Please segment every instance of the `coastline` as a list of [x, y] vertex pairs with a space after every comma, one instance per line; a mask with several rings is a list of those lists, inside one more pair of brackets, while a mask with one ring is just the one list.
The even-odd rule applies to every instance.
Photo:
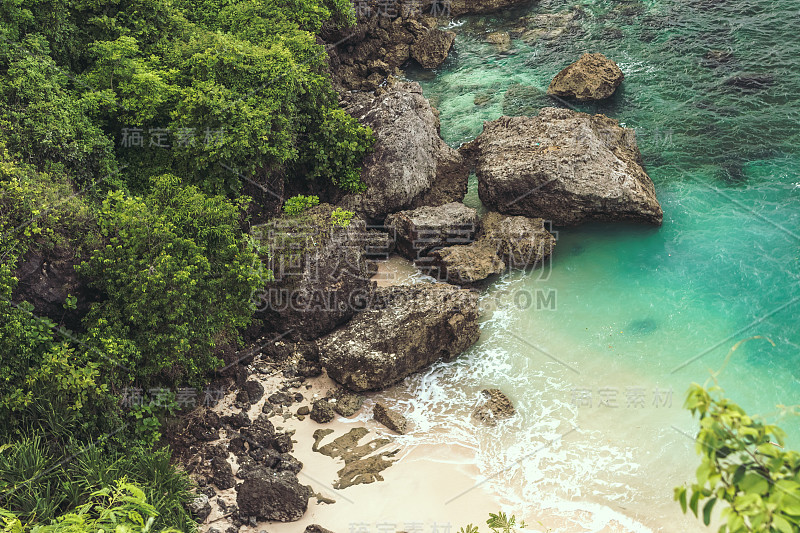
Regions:
[[[347, 418], [337, 415], [332, 422], [322, 424], [309, 420], [299, 420], [293, 413], [336, 388], [337, 384], [324, 373], [320, 377], [306, 379], [301, 390], [305, 400], [292, 406], [286, 415], [274, 415], [269, 418], [279, 431], [293, 432], [294, 449], [290, 453], [304, 465], [298, 476], [301, 484], [310, 486], [316, 494], [336, 502], [327, 504], [313, 496], [304, 515], [296, 522], [258, 522], [256, 526], [243, 525], [240, 531], [256, 533], [266, 530], [274, 533], [302, 531], [306, 526], [316, 524], [338, 533], [345, 531], [456, 531], [469, 523], [483, 527], [490, 513], [501, 511], [525, 521], [529, 531], [554, 531], [565, 532], [594, 531], [608, 533], [650, 533], [656, 531], [671, 531], [677, 521], [683, 531], [705, 531], [693, 517], [684, 517], [674, 508], [675, 520], [644, 519], [634, 506], [609, 501], [601, 496], [587, 493], [573, 499], [556, 496], [536, 501], [525, 501], [525, 487], [505, 485], [505, 471], [517, 466], [517, 460], [505, 466], [500, 458], [478, 457], [487, 451], [458, 438], [466, 428], [446, 425], [450, 407], [443, 405], [444, 412], [425, 412], [425, 406], [416, 405], [419, 382], [437, 371], [436, 367], [386, 390], [365, 395], [365, 403], [354, 416]], [[320, 441], [321, 446], [359, 426], [369, 430], [360, 443], [377, 438], [389, 438], [392, 442], [375, 450], [371, 455], [398, 450], [394, 463], [380, 473], [384, 480], [336, 490], [332, 487], [344, 462], [311, 450], [318, 429], [333, 430], [333, 434]], [[418, 272], [411, 262], [398, 256], [381, 263], [373, 280], [380, 285], [413, 283]], [[372, 419], [371, 409], [377, 400], [405, 414], [413, 424], [408, 435], [396, 435]], [[601, 418], [583, 415], [574, 421], [592, 434], [609, 422]], [[227, 521], [219, 509], [215, 509], [201, 529], [206, 533], [211, 526], [224, 532]], [[263, 379], [256, 377], [265, 387], [265, 398], [281, 388], [284, 378], [276, 375]], [[228, 395], [217, 408], [220, 414], [230, 414], [233, 395]], [[230, 489], [219, 494], [230, 504], [235, 503], [235, 491]], [[513, 427], [504, 427], [502, 433], [512, 435], [525, 420], [516, 420]], [[427, 425], [415, 427], [413, 422], [420, 416], [429, 417]], [[252, 418], [260, 412], [265, 399], [250, 408]], [[487, 459], [497, 466], [491, 472], [485, 468]], [[645, 483], [634, 491], [645, 491], [653, 485]], [[579, 438], [578, 434], [564, 436], [564, 442]], [[638, 428], [649, 422], [643, 413]], [[642, 377], [631, 374], [628, 379], [641, 382]], [[663, 465], [674, 474], [676, 465]], [[473, 433], [478, 434], [486, 430], [475, 427]], [[457, 410], [464, 411], [463, 401]], [[664, 506], [678, 505], [670, 501]], [[510, 480], [516, 481], [516, 471]]]

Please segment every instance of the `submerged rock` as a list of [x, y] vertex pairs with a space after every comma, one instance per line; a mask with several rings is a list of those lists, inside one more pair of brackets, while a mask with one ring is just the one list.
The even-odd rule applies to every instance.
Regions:
[[[439, 8], [440, 12], [445, 9], [444, 15], [457, 16], [465, 14], [478, 14], [487, 13], [528, 3], [530, 3], [530, 0], [451, 0], [448, 2], [441, 2], [442, 7]], [[449, 13], [445, 12], [449, 9]]]
[[606, 99], [611, 96], [624, 79], [624, 75], [617, 65], [611, 60], [599, 53], [593, 54], [586, 53], [576, 62], [563, 69], [552, 81], [547, 92], [550, 95], [566, 98], [572, 98], [581, 101]]
[[775, 83], [775, 77], [771, 74], [750, 73], [748, 74], [741, 74], [728, 79], [723, 83], [727, 86], [733, 87], [745, 91], [755, 91], [767, 89]]
[[491, 425], [495, 425], [498, 420], [512, 417], [516, 412], [509, 398], [498, 389], [485, 389], [481, 391], [484, 398], [483, 402], [474, 409], [473, 413], [473, 417], [485, 424]]
[[485, 123], [483, 132], [473, 141], [461, 149], [475, 165], [479, 196], [487, 207], [505, 214], [542, 218], [556, 225], [575, 225], [588, 220], [609, 221], [634, 221], [661, 225], [663, 215], [651, 179], [644, 170], [633, 130], [620, 127], [618, 122], [603, 115], [590, 115], [565, 109], [543, 108], [537, 117], [504, 117]]
[[647, 335], [652, 333], [658, 329], [658, 325], [656, 321], [650, 318], [645, 318], [631, 321], [626, 328], [626, 330], [634, 334], [639, 335]]
[[391, 430], [399, 434], [405, 434], [407, 431], [408, 422], [403, 415], [393, 410], [378, 402], [375, 405], [373, 409], [373, 416], [375, 420]]
[[355, 317], [351, 322], [320, 341], [322, 363], [331, 378], [353, 391], [380, 390], [426, 367], [440, 358], [451, 360], [476, 342], [480, 334], [478, 322], [478, 298], [476, 294], [447, 285], [418, 284], [413, 286], [398, 286], [378, 288], [370, 306]]
[[510, 49], [511, 45], [511, 39], [509, 33], [505, 32], [493, 32], [486, 35], [485, 40], [487, 42], [494, 45], [499, 52], [504, 52]]

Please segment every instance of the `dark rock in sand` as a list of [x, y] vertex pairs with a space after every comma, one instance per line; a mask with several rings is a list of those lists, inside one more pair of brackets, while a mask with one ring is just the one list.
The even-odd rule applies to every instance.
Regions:
[[248, 426], [252, 423], [248, 416], [246, 412], [240, 411], [221, 417], [220, 419], [222, 423], [228, 425], [233, 428], [237, 429]]
[[333, 533], [333, 532], [327, 529], [315, 524], [314, 524], [307, 526], [303, 533]]
[[361, 395], [345, 392], [347, 391], [339, 391], [335, 397], [336, 401], [334, 404], [334, 410], [343, 417], [349, 417], [354, 415], [362, 407], [364, 399]]
[[624, 79], [624, 75], [616, 64], [602, 54], [587, 54], [582, 55], [578, 61], [570, 65], [560, 72], [552, 81], [547, 92], [550, 95], [566, 98], [576, 99], [581, 101], [606, 99], [611, 96]]
[[305, 359], [301, 359], [298, 363], [298, 374], [304, 377], [316, 377], [322, 374], [322, 369], [319, 361], [310, 361]]
[[218, 457], [214, 457], [211, 461], [211, 481], [216, 485], [218, 489], [223, 490], [231, 488], [234, 486], [235, 482], [231, 466], [224, 458]]
[[618, 122], [603, 115], [590, 115], [565, 109], [543, 108], [537, 117], [504, 117], [485, 123], [483, 133], [461, 149], [475, 165], [480, 199], [488, 208], [506, 214], [546, 219], [557, 225], [575, 225], [588, 220], [645, 222], [660, 226], [663, 216], [651, 179], [644, 170], [633, 130], [620, 127]]
[[286, 471], [291, 472], [296, 474], [302, 470], [303, 466], [302, 462], [287, 453], [281, 453], [278, 460], [275, 465], [274, 468], [279, 471]]
[[273, 440], [276, 436], [274, 426], [265, 414], [260, 414], [250, 427], [244, 428], [240, 431], [242, 438], [249, 443], [251, 448], [255, 446], [264, 448], [268, 448], [273, 444]]
[[204, 494], [194, 499], [188, 506], [189, 511], [197, 521], [202, 522], [209, 516], [212, 510], [209, 497]]
[[228, 450], [232, 453], [238, 457], [247, 453], [247, 448], [245, 444], [246, 443], [245, 439], [240, 436], [230, 438], [228, 445]]
[[326, 397], [314, 402], [310, 413], [310, 418], [316, 422], [321, 423], [327, 423], [331, 421], [335, 418], [335, 415], [333, 407]]
[[408, 427], [408, 423], [405, 417], [401, 414], [388, 408], [380, 403], [376, 403], [373, 409], [373, 416], [375, 420], [398, 434], [406, 434]]
[[513, 417], [515, 410], [510, 400], [498, 389], [486, 389], [481, 391], [484, 398], [483, 402], [473, 410], [473, 416], [480, 421], [489, 425], [495, 425], [497, 420]]
[[[251, 457], [255, 463], [253, 464], [264, 466], [268, 468], [274, 468], [278, 463], [280, 459], [281, 453], [271, 448], [254, 447], [249, 450], [249, 457]], [[243, 477], [240, 470], [237, 476]]]
[[293, 447], [293, 443], [290, 435], [285, 433], [281, 433], [276, 435], [272, 442], [274, 448], [281, 453], [287, 453], [292, 451]]
[[271, 404], [288, 406], [292, 405], [293, 401], [293, 397], [288, 392], [279, 391], [270, 395], [267, 400]]
[[296, 413], [303, 416], [307, 416], [310, 414], [310, 410], [308, 406], [300, 406], [302, 407], [298, 408]]
[[320, 341], [322, 363], [331, 378], [353, 391], [380, 390], [428, 366], [440, 358], [451, 360], [476, 342], [480, 334], [478, 322], [478, 295], [444, 284], [420, 284], [412, 286], [379, 287], [370, 306], [359, 314], [348, 324]]
[[248, 396], [249, 403], [254, 404], [258, 402], [262, 398], [264, 394], [264, 389], [263, 385], [259, 382], [255, 380], [248, 380], [244, 386], [244, 390], [247, 392]]
[[311, 492], [308, 487], [301, 485], [296, 476], [290, 472], [276, 472], [266, 469], [262, 469], [251, 472], [248, 478], [239, 487], [237, 493], [237, 504], [242, 515], [283, 522], [295, 521], [301, 518], [306, 511]]

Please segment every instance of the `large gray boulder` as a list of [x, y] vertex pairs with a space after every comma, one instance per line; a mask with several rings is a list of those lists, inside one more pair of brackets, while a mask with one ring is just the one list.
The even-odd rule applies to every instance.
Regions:
[[372, 221], [382, 221], [388, 214], [424, 205], [438, 205], [463, 199], [467, 189], [468, 172], [461, 155], [442, 140], [439, 133], [439, 120], [417, 83], [393, 82], [386, 93], [378, 97], [368, 94], [352, 95], [346, 105], [347, 111], [374, 132], [376, 142], [371, 153], [364, 159], [361, 178], [368, 187], [363, 194], [345, 196], [340, 204]]
[[576, 62], [568, 66], [555, 76], [546, 92], [550, 95], [582, 101], [606, 99], [611, 96], [624, 79], [623, 73], [616, 63], [602, 54], [597, 53], [593, 54], [586, 53]]
[[461, 148], [475, 167], [480, 198], [488, 208], [504, 214], [543, 218], [557, 225], [575, 225], [588, 220], [645, 222], [658, 225], [662, 223], [663, 214], [656, 197], [653, 182], [644, 170], [634, 131], [619, 126], [618, 122], [603, 115], [590, 115], [565, 109], [545, 108], [535, 117], [503, 117], [484, 124], [484, 130], [477, 138]]
[[477, 294], [444, 284], [418, 284], [413, 286], [396, 286], [376, 289], [374, 300], [368, 308], [358, 313], [348, 324], [320, 340], [321, 361], [331, 378], [352, 391], [381, 390], [426, 367], [441, 358], [451, 360], [475, 343], [480, 335], [478, 320], [479, 315]]
[[387, 217], [385, 223], [386, 228], [395, 236], [397, 250], [406, 257], [412, 260], [419, 260], [435, 249], [460, 244], [465, 244], [473, 241], [478, 229], [479, 218], [476, 210], [458, 202], [453, 202], [437, 207], [426, 206], [411, 210], [398, 212]]
[[298, 216], [275, 219], [252, 231], [268, 248], [270, 256], [269, 265], [275, 279], [265, 283], [263, 290], [253, 295], [252, 300], [257, 307], [256, 318], [261, 319], [266, 327], [280, 333], [288, 333], [291, 338], [314, 339], [331, 331], [351, 318], [369, 297], [371, 289], [371, 276], [366, 253], [368, 235], [364, 221], [354, 218], [346, 228], [332, 223], [333, 206], [322, 204]]

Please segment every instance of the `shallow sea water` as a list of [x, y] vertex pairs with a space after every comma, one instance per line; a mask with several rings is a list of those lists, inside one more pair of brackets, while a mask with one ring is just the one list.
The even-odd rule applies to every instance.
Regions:
[[[800, 244], [800, 42], [797, 36], [800, 5], [790, 0], [575, 2], [547, 0], [514, 11], [457, 20], [455, 50], [438, 72], [407, 71], [440, 111], [442, 135], [454, 148], [480, 134], [483, 122], [504, 115], [534, 115], [541, 107], [564, 105], [544, 95], [552, 76], [585, 52], [601, 52], [618, 62], [627, 78], [609, 102], [576, 105], [577, 110], [607, 115], [636, 130], [643, 158], [665, 212], [663, 228], [600, 223], [556, 230], [558, 241], [555, 253], [542, 269], [504, 274], [483, 293], [486, 315], [480, 342], [454, 363], [441, 364], [385, 393], [396, 406], [405, 410], [418, 429], [408, 442], [456, 442], [472, 450], [482, 474], [508, 504], [507, 510], [533, 524], [544, 515], [553, 531], [705, 531], [693, 517], [684, 517], [672, 499], [672, 487], [690, 479], [698, 462], [692, 438], [696, 424], [681, 406], [689, 383], [706, 381], [738, 341], [757, 335], [769, 338], [746, 341], [734, 354], [718, 381], [728, 396], [750, 412], [764, 414], [788, 430], [791, 447], [800, 448], [800, 420], [781, 416], [777, 405], [800, 403], [800, 289], [798, 285]], [[500, 388], [514, 400], [519, 416], [494, 428], [474, 428], [469, 415], [483, 388]], [[512, 31], [512, 50], [505, 54], [484, 39], [492, 31]], [[738, 88], [736, 76], [760, 80], [760, 89]], [[473, 177], [467, 203], [480, 206]]]

